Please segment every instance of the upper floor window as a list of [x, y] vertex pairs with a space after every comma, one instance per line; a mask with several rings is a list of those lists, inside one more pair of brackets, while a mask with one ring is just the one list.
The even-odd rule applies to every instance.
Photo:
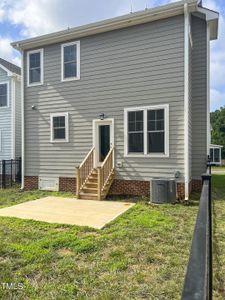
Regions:
[[131, 108], [125, 109], [124, 121], [125, 135], [125, 155], [136, 155], [161, 156], [169, 156], [169, 105], [160, 105], [158, 106], [151, 106], [147, 107]]
[[81, 42], [77, 41], [75, 42], [67, 43], [61, 45], [61, 72], [62, 72], [61, 76], [61, 80], [63, 81], [80, 79], [80, 43]]
[[53, 113], [55, 114], [51, 114], [51, 142], [68, 142], [69, 138], [68, 132], [69, 132], [68, 113]]
[[5, 83], [0, 83], [0, 107], [7, 107], [8, 105], [8, 83], [3, 82]]
[[27, 85], [30, 86], [38, 85], [43, 84], [43, 49], [37, 49], [39, 50], [29, 51], [27, 54]]

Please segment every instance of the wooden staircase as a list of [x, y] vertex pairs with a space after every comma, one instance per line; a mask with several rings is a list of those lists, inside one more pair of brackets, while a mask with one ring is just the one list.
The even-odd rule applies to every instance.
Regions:
[[113, 181], [115, 172], [114, 169], [114, 148], [111, 148], [105, 159], [100, 167], [95, 168], [94, 165], [95, 149], [93, 147], [86, 157], [85, 159], [79, 167], [77, 167], [77, 199], [96, 200], [101, 200], [105, 199], [109, 191], [111, 185]]

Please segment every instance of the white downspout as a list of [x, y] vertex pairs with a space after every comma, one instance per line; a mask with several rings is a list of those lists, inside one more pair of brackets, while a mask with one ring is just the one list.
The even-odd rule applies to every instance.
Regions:
[[188, 6], [186, 2], [184, 5], [184, 166], [185, 188], [185, 200], [188, 200], [189, 196], [189, 181], [190, 177], [189, 170], [189, 120], [189, 17]]
[[21, 136], [22, 140], [21, 143], [22, 147], [21, 162], [21, 189], [24, 189], [24, 184], [25, 160], [25, 141], [24, 122], [24, 52], [25, 51], [21, 50], [21, 56], [22, 54], [21, 63]]

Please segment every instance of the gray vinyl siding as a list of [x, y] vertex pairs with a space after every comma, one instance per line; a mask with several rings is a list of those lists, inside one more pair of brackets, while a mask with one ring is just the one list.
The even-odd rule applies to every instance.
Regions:
[[11, 83], [6, 71], [1, 68], [0, 69], [0, 82], [9, 82], [9, 100], [8, 107], [0, 107], [0, 121], [1, 141], [0, 160], [7, 159], [11, 159], [11, 132], [12, 134], [11, 127]]
[[207, 153], [207, 33], [206, 22], [202, 19], [196, 17], [192, 17], [192, 36], [193, 40], [192, 61], [192, 126], [193, 130], [192, 141], [192, 178], [200, 178], [200, 175], [205, 172], [206, 167]]
[[21, 157], [21, 82], [18, 80], [16, 80], [15, 83], [15, 157], [17, 158]]
[[[81, 80], [66, 82], [61, 82], [61, 60], [60, 43], [44, 47], [44, 86], [26, 87], [26, 77], [25, 80], [25, 176], [54, 176], [75, 177], [75, 166], [80, 164], [92, 146], [92, 120], [98, 118], [99, 113], [104, 112], [107, 118], [114, 118], [115, 126], [115, 139], [116, 161], [123, 161], [123, 167], [116, 170], [117, 178], [143, 180], [148, 180], [153, 177], [174, 177], [175, 171], [180, 171], [183, 178], [184, 172], [184, 22], [183, 15], [162, 20], [87, 37], [81, 39]], [[169, 104], [169, 146], [170, 156], [166, 158], [158, 158], [142, 157], [138, 158], [124, 157], [124, 108], [154, 105], [159, 104]], [[50, 113], [69, 112], [69, 143], [50, 143]], [[31, 109], [32, 104], [36, 106], [36, 110]], [[25, 75], [26, 73], [26, 59], [25, 55]]]

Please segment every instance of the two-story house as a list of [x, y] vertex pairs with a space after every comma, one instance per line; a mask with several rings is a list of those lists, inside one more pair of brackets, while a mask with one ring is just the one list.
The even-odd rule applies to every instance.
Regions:
[[218, 13], [201, 6], [201, 1], [188, 0], [174, 3], [83, 26], [12, 43], [12, 46], [22, 52], [23, 131], [22, 158], [23, 189], [46, 189], [76, 191], [79, 198], [96, 199], [104, 198], [108, 194], [149, 195], [151, 178], [169, 178], [177, 180], [177, 195], [187, 199], [191, 190], [201, 186], [201, 174], [205, 171], [210, 142], [209, 105], [209, 77], [210, 41], [217, 39], [218, 23]]
[[0, 161], [2, 160], [15, 159], [21, 157], [21, 68], [1, 58], [0, 59]]

